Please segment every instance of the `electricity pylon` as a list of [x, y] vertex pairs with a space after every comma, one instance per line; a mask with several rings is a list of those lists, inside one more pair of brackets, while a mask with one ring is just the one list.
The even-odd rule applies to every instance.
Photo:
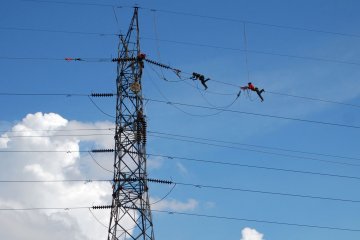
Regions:
[[153, 226], [148, 194], [148, 187], [146, 163], [146, 120], [143, 111], [143, 100], [141, 79], [145, 56], [140, 52], [139, 36], [138, 13], [138, 8], [135, 8], [134, 13], [126, 36], [120, 36], [120, 41], [118, 51], [118, 57], [112, 60], [117, 63], [117, 77], [116, 82], [117, 90], [116, 113], [115, 150], [113, 186], [113, 196], [111, 208], [111, 214], [108, 232], [108, 240], [129, 239], [154, 240]]

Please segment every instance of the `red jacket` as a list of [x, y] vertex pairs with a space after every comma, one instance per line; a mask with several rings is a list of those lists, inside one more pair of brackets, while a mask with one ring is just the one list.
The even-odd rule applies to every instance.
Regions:
[[249, 89], [254, 91], [255, 89], [254, 85], [252, 84], [248, 84], [248, 87]]

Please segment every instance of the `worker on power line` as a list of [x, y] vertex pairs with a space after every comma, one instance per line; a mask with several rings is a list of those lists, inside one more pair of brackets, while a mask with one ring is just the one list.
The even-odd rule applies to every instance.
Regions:
[[246, 90], [246, 89], [250, 89], [251, 91], [255, 91], [258, 95], [260, 97], [261, 101], [265, 101], [264, 100], [261, 94], [261, 93], [265, 91], [264, 89], [259, 90], [259, 88], [254, 86], [250, 81], [248, 84], [248, 86], [241, 87], [241, 89]]
[[193, 76], [189, 79], [198, 80], [202, 83], [201, 84], [205, 87], [205, 91], [208, 88], [206, 84], [206, 82], [210, 80], [210, 78], [206, 78], [206, 80], [204, 75], [193, 72], [192, 75]]
[[137, 58], [139, 62], [140, 67], [143, 68], [144, 68], [144, 64], [143, 60], [145, 60], [146, 56], [147, 55], [143, 53], [139, 53], [137, 57]]

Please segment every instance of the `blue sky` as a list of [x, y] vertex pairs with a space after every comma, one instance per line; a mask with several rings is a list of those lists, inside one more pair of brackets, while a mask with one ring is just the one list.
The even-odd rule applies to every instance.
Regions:
[[[157, 76], [163, 74], [170, 80], [180, 80], [172, 73], [149, 65], [145, 66], [143, 78], [143, 93], [145, 98], [217, 107], [226, 106], [234, 100], [239, 89], [213, 80], [244, 86], [249, 80], [264, 90], [265, 101], [261, 103], [255, 94], [243, 92], [230, 109], [240, 111], [356, 126], [360, 126], [360, 108], [271, 94], [275, 92], [360, 105], [359, 10], [360, 6], [357, 1], [286, 1], [282, 0], [272, 1], [188, 1], [179, 1], [138, 1], [141, 42], [141, 49], [148, 57], [188, 72], [199, 72], [210, 78], [207, 91], [194, 81], [166, 82]], [[115, 8], [117, 22], [112, 7], [77, 4], [3, 0], [0, 4], [0, 44], [1, 93], [72, 93], [115, 92], [116, 64], [109, 62], [68, 62], [61, 60], [69, 56], [95, 59], [116, 57], [118, 40], [115, 36], [102, 36], [95, 34], [74, 34], [49, 32], [56, 31], [95, 33], [126, 33], [133, 10], [129, 7]], [[149, 136], [147, 153], [275, 168], [289, 169], [359, 177], [359, 128], [340, 127], [225, 112], [211, 116], [217, 111], [184, 107], [176, 108], [171, 105], [148, 101], [145, 109], [150, 131], [262, 146], [258, 147], [205, 141], [209, 143], [228, 146], [223, 147]], [[153, 207], [163, 210], [290, 223], [356, 229], [360, 229], [358, 214], [360, 203], [301, 198], [236, 191], [188, 187], [177, 185], [166, 199]], [[111, 136], [76, 137], [12, 138], [12, 130], [23, 130], [17, 134], [34, 135], [31, 130], [54, 128], [49, 134], [61, 134], [60, 130], [111, 127], [114, 119], [101, 113], [86, 97], [32, 96], [1, 96], [0, 128], [3, 132], [0, 147], [6, 150], [70, 148], [84, 150], [97, 146], [109, 148], [113, 146], [111, 132], [104, 131]], [[359, 180], [252, 168], [210, 164], [149, 156], [149, 177], [169, 179], [179, 182], [344, 199], [360, 200], [358, 190]], [[268, 240], [289, 239], [358, 239], [360, 232], [341, 231], [219, 219], [212, 219], [153, 212], [153, 218], [156, 239], [220, 239]], [[86, 209], [66, 212], [10, 212], [0, 216], [0, 221], [7, 224], [0, 232], [1, 239], [24, 239], [16, 231], [19, 223], [27, 227], [24, 233], [31, 239], [46, 239], [55, 232], [60, 233], [56, 238], [82, 239], [105, 238], [106, 231]], [[86, 153], [77, 155], [2, 153], [1, 158], [0, 178], [5, 180], [58, 178], [71, 179], [107, 179], [112, 177], [111, 173], [101, 170]], [[1, 183], [0, 202], [1, 207], [84, 206], [111, 202], [111, 189], [108, 183], [40, 186]], [[115, 116], [115, 99], [101, 98], [93, 100], [104, 112]], [[151, 184], [150, 193], [153, 201], [167, 194], [171, 186]], [[299, 153], [269, 149], [265, 147], [286, 149], [356, 158], [350, 159]], [[113, 157], [109, 154], [94, 157], [106, 167], [111, 168]], [[60, 60], [10, 60], [3, 57], [55, 58]], [[109, 1], [102, 3], [133, 7], [134, 1]], [[103, 211], [95, 211], [95, 215], [107, 226], [109, 216]], [[248, 228], [255, 229], [259, 234], [252, 238], [241, 230]], [[219, 19], [172, 13], [160, 10], [191, 13], [195, 15], [214, 16]], [[240, 20], [246, 21], [247, 65], [244, 40], [244, 24]], [[15, 28], [51, 30], [47, 31], [13, 30]], [[303, 158], [285, 157], [278, 154], [294, 155]], [[240, 21], [221, 20], [220, 18], [236, 19]], [[195, 44], [217, 46], [221, 48], [201, 46]], [[339, 162], [334, 164], [322, 160]], [[192, 43], [181, 44], [172, 41]]]

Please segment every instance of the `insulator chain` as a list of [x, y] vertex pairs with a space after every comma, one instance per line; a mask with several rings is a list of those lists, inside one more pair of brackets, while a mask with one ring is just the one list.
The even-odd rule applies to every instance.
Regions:
[[154, 179], [150, 179], [152, 178], [148, 179], [147, 180], [147, 181], [152, 182], [164, 184], [173, 184], [173, 182], [168, 180]]
[[112, 97], [116, 94], [111, 93], [91, 93], [91, 97]]
[[[102, 205], [98, 206], [92, 206], [93, 209], [109, 209], [115, 207], [112, 205]], [[118, 206], [120, 207], [128, 209], [137, 209], [139, 208], [128, 206]]]
[[103, 205], [101, 206], [94, 206], [91, 208], [96, 209], [109, 209], [113, 207], [112, 205]]
[[113, 57], [112, 62], [127, 62], [134, 61], [138, 58], [132, 57], [134, 58], [114, 58]]
[[[149, 182], [165, 184], [173, 184], [173, 182], [168, 180], [155, 179], [151, 178], [149, 178], [145, 179]], [[133, 182], [141, 180], [144, 180], [144, 178], [127, 178], [125, 179], [114, 179], [113, 182]]]
[[91, 150], [91, 152], [96, 153], [112, 152], [116, 151], [113, 149], [93, 149], [95, 150]]

